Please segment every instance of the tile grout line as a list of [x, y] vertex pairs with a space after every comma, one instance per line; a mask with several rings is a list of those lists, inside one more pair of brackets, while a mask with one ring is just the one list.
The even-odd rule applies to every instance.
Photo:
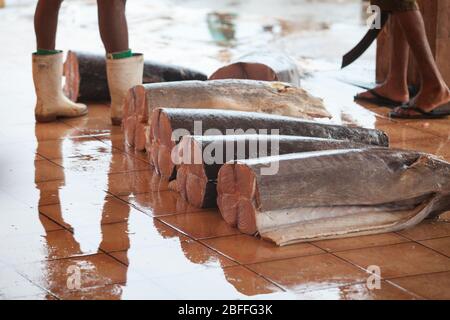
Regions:
[[59, 298], [53, 293], [49, 290], [36, 283], [30, 279], [24, 274], [19, 270], [18, 271], [14, 265], [6, 265], [7, 268], [10, 268], [21, 277], [26, 281], [50, 295], [59, 300]]
[[153, 218], [158, 221], [167, 227], [168, 227], [173, 230], [194, 241], [199, 241], [181, 230], [171, 225], [170, 225], [164, 221], [156, 217]]
[[248, 267], [249, 266], [243, 265], [239, 265], [254, 274], [272, 284], [283, 291], [284, 292], [289, 292], [289, 290], [288, 289], [283, 287], [282, 285], [277, 283], [277, 282], [272, 280], [261, 274], [260, 274], [253, 270]]
[[428, 241], [438, 239], [448, 238], [450, 236], [443, 237], [439, 237], [430, 239], [420, 240], [416, 240], [409, 238], [405, 236], [405, 238], [412, 240], [410, 241], [424, 248], [432, 251], [442, 256], [450, 259], [450, 257], [445, 254], [442, 253], [430, 247], [426, 246], [418, 241]]
[[16, 270], [14, 270], [29, 282], [33, 285], [39, 288], [54, 298], [58, 299], [56, 300], [61, 300], [56, 294], [52, 292], [48, 289], [34, 282], [30, 279], [28, 278], [23, 274]]
[[413, 241], [409, 239], [405, 239], [405, 241], [396, 243], [388, 244], [382, 244], [364, 247], [352, 248], [349, 249], [333, 250], [328, 251], [330, 250], [322, 249], [326, 251], [324, 252], [331, 253], [338, 253], [349, 252], [359, 250], [367, 249], [384, 247], [385, 246], [398, 245], [407, 243], [415, 241]]
[[[273, 262], [281, 261], [283, 260], [300, 258], [305, 257], [316, 256], [321, 255], [326, 253], [324, 252], [318, 254], [306, 255], [288, 258], [282, 258], [278, 259], [252, 263], [245, 264], [234, 258], [221, 252], [207, 244], [203, 242], [203, 238], [202, 240], [198, 240], [198, 243], [199, 242], [207, 247], [213, 251], [225, 257], [238, 264], [238, 266], [241, 266], [262, 278], [270, 283], [271, 283], [279, 288], [285, 292], [289, 292], [289, 290], [276, 282], [257, 272], [249, 267], [251, 265]], [[235, 235], [229, 235], [231, 236], [225, 236], [227, 237], [231, 237]], [[319, 249], [323, 251], [323, 250], [319, 248]]]
[[[448, 270], [446, 271], [435, 272], [427, 273], [420, 273], [411, 275], [396, 277], [382, 277], [384, 276], [379, 277], [381, 281], [391, 282], [389, 280], [400, 278], [416, 276], [424, 275], [428, 274], [441, 273], [449, 272]], [[363, 267], [359, 266], [351, 261], [333, 254], [333, 256], [334, 256], [364, 271], [367, 273], [367, 271]], [[410, 291], [398, 285], [395, 285], [398, 287], [403, 289], [404, 291], [412, 294], [421, 297], [420, 295]], [[407, 243], [413, 243], [416, 241], [411, 241], [409, 242], [404, 242]], [[405, 243], [400, 243], [396, 245], [400, 245]], [[385, 245], [387, 247], [392, 245]], [[422, 246], [428, 249], [430, 249], [424, 246]], [[353, 249], [355, 250], [359, 250], [357, 249]], [[438, 253], [441, 255], [443, 254]], [[348, 251], [354, 251], [350, 250]]]
[[[107, 176], [125, 174], [129, 173], [146, 172], [150, 171], [151, 170], [144, 169], [142, 170], [135, 170], [123, 172], [111, 173], [106, 173]], [[54, 182], [59, 181], [63, 181], [66, 179], [49, 179], [51, 180], [35, 181], [36, 184], [43, 183]], [[70, 170], [63, 167], [55, 163], [50, 160], [45, 159], [45, 161], [48, 161], [57, 166], [61, 168], [66, 170]], [[88, 173], [87, 172], [83, 173], [77, 172], [80, 176], [92, 176], [92, 174]], [[138, 193], [133, 193], [136, 194], [145, 194], [149, 192], [140, 192]], [[97, 175], [99, 176], [105, 174], [103, 173], [98, 173]], [[76, 170], [72, 172], [77, 173]], [[110, 193], [114, 196], [115, 194]], [[106, 191], [108, 190], [104, 190], [102, 191]]]
[[[218, 237], [214, 238], [200, 239], [198, 241], [200, 242], [209, 248], [230, 259], [242, 266], [247, 266], [259, 264], [269, 263], [276, 262], [293, 259], [311, 257], [318, 256], [327, 254], [328, 252], [324, 251], [323, 249], [319, 248], [322, 251], [320, 253], [316, 253], [297, 256], [288, 257], [275, 259], [267, 260], [256, 262], [247, 263], [243, 263], [228, 255], [219, 251], [218, 250], [203, 242], [205, 240], [216, 239], [222, 237]], [[231, 237], [235, 235], [231, 235], [229, 236], [223, 236], [226, 237]]]
[[[114, 147], [111, 142], [111, 147], [112, 149], [118, 150], [123, 153], [129, 155], [134, 158], [143, 162], [147, 163], [150, 166], [148, 167], [152, 167], [150, 163], [150, 162], [147, 161], [143, 159], [136, 156], [135, 152], [128, 152], [117, 147]], [[101, 139], [99, 135], [98, 134], [95, 138], [105, 144], [108, 145], [105, 141]], [[111, 134], [109, 137], [110, 141], [111, 141]], [[126, 143], [125, 140], [124, 143]], [[104, 137], [106, 136], [101, 136]]]
[[[135, 155], [134, 153], [128, 152], [119, 148], [113, 146], [111, 142], [111, 148], [120, 151], [120, 153], [122, 153], [130, 156], [137, 160], [141, 161], [149, 165], [150, 168], [151, 166], [151, 164], [147, 161], [140, 158]], [[106, 145], [109, 145], [105, 141], [101, 139], [99, 135], [98, 135], [94, 137], [94, 138], [99, 141]], [[110, 140], [108, 141], [111, 141], [111, 136], [111, 134], [110, 134], [109, 138]], [[125, 140], [124, 143], [126, 143]], [[104, 137], [103, 135], [102, 137]]]
[[[98, 248], [98, 252], [97, 253], [89, 254], [82, 254], [78, 256], [66, 257], [61, 258], [57, 259], [45, 260], [46, 261], [69, 260], [67, 259], [81, 257], [94, 256], [98, 254], [100, 252], [110, 257], [123, 265], [126, 265], [123, 263], [118, 259], [117, 259], [99, 246]], [[39, 214], [41, 214], [46, 217], [53, 222], [62, 227], [62, 229], [67, 231], [74, 235], [75, 235], [73, 228], [67, 228], [45, 214], [39, 211]], [[122, 222], [116, 222], [118, 223], [102, 224], [105, 225], [111, 225], [120, 223], [124, 223]], [[48, 233], [60, 231], [62, 230], [54, 230], [55, 231], [50, 231], [46, 233]]]
[[[158, 216], [148, 214], [142, 209], [131, 203], [130, 203], [120, 197], [124, 197], [128, 196], [126, 195], [119, 196], [109, 191], [104, 190], [106, 193], [122, 202], [127, 204], [131, 206], [135, 209], [139, 211], [152, 218], [165, 217], [178, 215], [196, 213], [203, 213], [208, 211], [201, 211], [205, 209], [199, 209], [199, 211], [186, 212], [182, 213], [171, 213], [160, 215], [156, 215]], [[157, 191], [153, 191], [155, 192], [134, 193], [132, 194], [135, 195], [139, 195], [155, 193], [160, 193]], [[166, 191], [161, 191], [164, 192], [174, 192], [170, 190], [164, 190]]]
[[385, 279], [384, 281], [392, 286], [393, 286], [402, 291], [414, 297], [416, 297], [420, 300], [429, 300], [429, 299], [405, 288], [404, 288], [397, 284], [390, 281], [391, 280]]
[[233, 258], [228, 256], [229, 255], [224, 254], [217, 250], [211, 247], [205, 243], [200, 239], [196, 239], [190, 235], [170, 225], [164, 221], [161, 220], [156, 217], [154, 219], [158, 220], [159, 222], [172, 229], [180, 233], [185, 236], [191, 240], [204, 246], [217, 254], [224, 257], [229, 260], [236, 263], [239, 266], [244, 266], [244, 265], [240, 263], [240, 262]]
[[[332, 253], [332, 255], [341, 260], [359, 269], [360, 269], [369, 275], [371, 274], [367, 272], [367, 270], [360, 266], [344, 258], [338, 256]], [[403, 291], [407, 293], [412, 296], [418, 296], [418, 295], [398, 285], [394, 285]], [[379, 281], [384, 281], [390, 283], [388, 278], [384, 278], [383, 276], [376, 276], [381, 280]]]
[[[327, 287], [317, 289], [313, 289], [309, 290], [308, 289], [304, 290], [294, 291], [294, 293], [304, 294], [316, 292], [329, 289], [333, 289], [342, 287], [358, 285], [362, 285], [367, 284], [364, 282], [359, 281], [355, 282], [352, 282], [347, 284], [339, 285], [334, 285]], [[417, 297], [426, 300], [426, 299], [397, 285], [389, 283], [389, 281], [382, 279], [381, 281], [389, 284], [405, 292], [412, 297]]]
[[422, 276], [429, 275], [433, 275], [449, 273], [450, 275], [450, 270], [445, 270], [447, 271], [438, 271], [434, 272], [422, 273], [406, 275], [399, 276], [393, 277], [389, 277], [384, 280], [390, 281], [394, 281], [393, 280], [409, 278]]
[[[442, 253], [430, 247], [428, 247], [421, 243], [416, 241], [412, 241], [414, 242], [418, 245], [424, 248], [432, 251], [439, 255], [447, 258], [450, 259], [450, 257], [445, 254]], [[435, 240], [433, 239], [428, 239], [431, 240]], [[438, 238], [436, 239], [440, 239], [442, 238]], [[425, 241], [424, 239], [423, 241]]]
[[[341, 261], [345, 262], [345, 263], [350, 265], [368, 274], [367, 269], [365, 269], [362, 267], [351, 261], [341, 257], [337, 255], [333, 252], [329, 252], [329, 254], [330, 254]], [[386, 281], [386, 279], [385, 278], [381, 276], [376, 276], [382, 281]], [[369, 249], [367, 248], [361, 248], [364, 249]], [[354, 249], [354, 250], [358, 250], [359, 249]], [[352, 251], [352, 250], [348, 250], [348, 251]], [[341, 251], [344, 252], [346, 251]], [[315, 245], [314, 243], [313, 245]], [[381, 245], [380, 247], [382, 247]]]
[[[426, 241], [434, 240], [437, 239], [441, 239], [450, 237], [450, 234], [449, 234], [445, 236], [439, 236], [431, 238], [419, 239], [415, 239], [399, 234], [399, 235], [404, 237], [406, 239], [413, 242]], [[444, 221], [439, 222], [442, 223], [448, 223], [450, 222]]]

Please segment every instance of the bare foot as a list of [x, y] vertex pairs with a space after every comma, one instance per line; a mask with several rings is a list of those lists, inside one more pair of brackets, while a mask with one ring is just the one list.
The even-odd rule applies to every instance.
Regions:
[[[376, 93], [391, 100], [396, 101], [400, 103], [404, 103], [408, 102], [409, 98], [409, 94], [407, 86], [395, 86], [390, 82], [386, 82], [373, 89]], [[374, 98], [374, 95], [370, 91], [366, 91], [357, 95], [358, 98]]]
[[412, 99], [411, 104], [416, 106], [421, 109], [427, 112], [431, 111], [436, 108], [446, 103], [450, 102], [450, 91], [445, 85], [438, 88], [431, 88], [429, 89], [424, 87], [414, 99]]
[[[418, 95], [409, 102], [409, 105], [416, 107], [426, 112], [430, 112], [438, 107], [450, 102], [450, 91], [446, 86], [433, 89], [424, 89], [420, 91]], [[397, 108], [393, 110], [396, 114], [405, 115], [415, 115], [420, 114], [416, 111], [405, 108]]]

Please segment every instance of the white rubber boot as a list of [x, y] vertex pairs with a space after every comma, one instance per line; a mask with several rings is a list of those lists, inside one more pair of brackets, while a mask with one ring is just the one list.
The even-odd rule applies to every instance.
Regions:
[[37, 100], [35, 111], [35, 117], [37, 122], [48, 122], [53, 121], [60, 117], [76, 117], [84, 115], [88, 112], [86, 105], [72, 102], [63, 94], [62, 87], [63, 61], [63, 52], [55, 54], [47, 55], [41, 55], [33, 54], [32, 61], [33, 77]]
[[120, 125], [122, 121], [124, 100], [129, 89], [137, 85], [143, 84], [143, 75], [144, 59], [142, 54], [134, 54], [133, 57], [121, 59], [107, 59], [107, 74], [108, 82], [111, 98], [111, 120], [113, 125]]

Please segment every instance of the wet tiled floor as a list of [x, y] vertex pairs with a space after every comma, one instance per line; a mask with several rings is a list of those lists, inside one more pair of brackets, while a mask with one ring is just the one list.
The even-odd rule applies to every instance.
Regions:
[[[412, 229], [401, 232], [345, 239], [313, 242], [279, 248], [267, 242], [241, 234], [224, 223], [216, 210], [198, 210], [188, 205], [155, 176], [144, 155], [130, 150], [124, 143], [120, 129], [110, 126], [108, 105], [89, 105], [89, 116], [47, 124], [35, 124], [33, 120], [34, 95], [28, 67], [21, 67], [29, 61], [28, 51], [22, 53], [23, 60], [0, 64], [2, 71], [14, 64], [18, 71], [10, 75], [15, 83], [23, 83], [21, 96], [17, 99], [17, 90], [4, 90], [9, 87], [2, 81], [2, 112], [5, 122], [0, 129], [0, 299], [210, 299], [219, 298], [242, 299], [254, 298], [319, 299], [450, 299], [450, 214], [444, 215], [439, 220], [427, 221]], [[387, 118], [388, 109], [354, 104], [352, 96], [361, 89], [337, 80], [337, 73], [319, 69], [315, 75], [304, 79], [303, 86], [324, 99], [337, 123], [344, 122], [385, 130], [391, 138], [392, 146], [425, 151], [436, 154], [450, 161], [450, 119], [431, 121], [392, 121]], [[378, 266], [381, 272], [380, 289], [369, 289], [367, 282], [374, 278], [367, 268], [371, 266]]]

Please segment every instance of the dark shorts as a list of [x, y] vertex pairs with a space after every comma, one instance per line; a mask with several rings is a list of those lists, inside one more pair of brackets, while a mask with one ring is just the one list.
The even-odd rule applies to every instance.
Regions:
[[371, 4], [379, 6], [381, 10], [386, 11], [395, 12], [413, 10], [417, 10], [418, 8], [418, 4], [417, 6], [416, 0], [371, 0]]

